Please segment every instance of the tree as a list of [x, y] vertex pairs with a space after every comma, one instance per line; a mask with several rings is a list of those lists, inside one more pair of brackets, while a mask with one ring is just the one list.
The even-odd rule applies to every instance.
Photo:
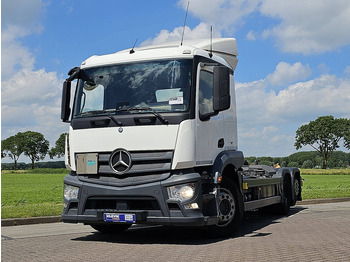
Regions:
[[322, 157], [322, 168], [326, 169], [328, 165], [328, 161], [334, 150], [339, 149], [339, 141], [343, 138], [345, 147], [350, 149], [350, 146], [346, 139], [349, 132], [350, 126], [350, 119], [336, 119], [332, 116], [322, 116], [311, 122], [298, 128], [296, 132], [296, 139], [295, 146], [297, 150], [306, 145], [309, 145], [317, 151], [319, 152]]
[[302, 164], [302, 168], [306, 169], [310, 169], [314, 167], [314, 165], [312, 161], [311, 160], [307, 160], [303, 162], [305, 163]]
[[23, 150], [23, 140], [24, 138], [23, 133], [20, 132], [15, 135], [1, 141], [1, 157], [3, 158], [7, 156], [9, 156], [14, 162], [14, 170], [18, 169], [17, 168], [17, 162], [20, 156], [24, 151]]
[[347, 125], [349, 125], [348, 127], [348, 131], [346, 131], [344, 138], [344, 146], [349, 149], [350, 149], [350, 124]]
[[299, 166], [298, 162], [291, 162], [287, 164], [287, 167], [298, 167]]
[[49, 150], [49, 141], [45, 139], [43, 134], [42, 134], [38, 132], [28, 131], [24, 133], [23, 134], [24, 138], [23, 143], [23, 150], [24, 154], [30, 158], [32, 163], [32, 169], [34, 169], [34, 162], [39, 160], [43, 160], [48, 152]]
[[51, 148], [51, 150], [49, 152], [50, 158], [53, 159], [56, 155], [59, 158], [64, 156], [65, 152], [65, 140], [67, 133], [62, 133], [58, 139], [55, 143], [55, 147]]

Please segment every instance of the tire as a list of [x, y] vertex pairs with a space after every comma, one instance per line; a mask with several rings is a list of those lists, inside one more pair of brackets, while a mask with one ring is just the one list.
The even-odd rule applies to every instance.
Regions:
[[241, 219], [243, 215], [243, 199], [240, 195], [237, 185], [232, 180], [228, 178], [224, 179], [218, 193], [218, 213], [219, 220], [217, 224], [209, 226], [207, 229], [207, 231], [211, 237], [227, 237], [232, 235], [237, 228]]
[[278, 204], [277, 207], [277, 213], [281, 215], [288, 215], [289, 213], [292, 200], [291, 184], [290, 179], [287, 175], [284, 179], [283, 186], [283, 199], [282, 203]]
[[293, 184], [294, 188], [294, 197], [292, 201], [291, 206], [294, 206], [296, 204], [297, 200], [301, 199], [300, 184], [300, 180], [298, 178], [294, 178]]
[[91, 224], [90, 226], [94, 229], [100, 232], [101, 233], [118, 233], [122, 232], [126, 230], [130, 227], [131, 227], [131, 224]]

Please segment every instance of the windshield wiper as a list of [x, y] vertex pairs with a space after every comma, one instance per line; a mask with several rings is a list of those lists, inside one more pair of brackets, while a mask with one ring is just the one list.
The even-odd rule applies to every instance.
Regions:
[[101, 110], [89, 111], [85, 112], [75, 115], [76, 116], [83, 116], [94, 115], [107, 114], [107, 115], [115, 124], [119, 126], [123, 126], [124, 124], [118, 119], [115, 116], [111, 115], [111, 112], [116, 112], [118, 111], [114, 109], [112, 110], [108, 109], [110, 110]]
[[124, 107], [120, 109], [115, 110], [117, 111], [115, 112], [130, 111], [149, 111], [154, 115], [164, 124], [170, 124], [170, 122], [166, 119], [162, 115], [155, 111], [150, 107]]

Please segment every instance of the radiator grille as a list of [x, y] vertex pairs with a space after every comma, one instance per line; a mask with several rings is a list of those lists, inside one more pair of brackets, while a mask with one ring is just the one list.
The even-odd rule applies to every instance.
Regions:
[[[149, 152], [130, 152], [131, 155], [132, 165], [131, 169], [125, 175], [144, 173], [165, 172], [170, 170], [173, 153], [172, 151], [153, 151]], [[103, 174], [110, 174], [114, 175], [115, 173], [109, 165], [109, 159], [112, 152], [106, 153], [99, 153], [99, 164], [98, 173], [102, 175]]]
[[173, 151], [132, 151], [130, 152], [132, 164], [131, 168], [125, 173], [121, 175], [120, 174], [116, 174], [109, 164], [109, 160], [112, 152], [104, 152], [98, 154], [98, 175], [91, 175], [85, 174], [79, 175], [80, 180], [85, 181], [102, 184], [114, 184], [120, 186], [126, 186], [158, 181], [168, 178], [170, 175], [171, 164], [173, 155]]

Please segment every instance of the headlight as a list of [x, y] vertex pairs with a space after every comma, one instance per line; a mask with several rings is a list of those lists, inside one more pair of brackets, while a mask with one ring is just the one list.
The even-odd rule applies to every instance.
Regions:
[[189, 200], [192, 198], [193, 198], [195, 191], [195, 184], [193, 183], [189, 184], [186, 184], [168, 187], [167, 189], [168, 191], [169, 199], [182, 201], [181, 202]]
[[68, 201], [72, 199], [77, 199], [79, 191], [79, 188], [77, 187], [65, 184], [64, 185], [64, 200]]

